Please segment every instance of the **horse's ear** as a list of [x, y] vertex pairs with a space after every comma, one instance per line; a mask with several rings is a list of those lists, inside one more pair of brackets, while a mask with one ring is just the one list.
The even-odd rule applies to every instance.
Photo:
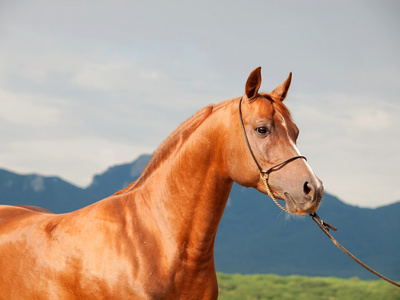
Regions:
[[292, 74], [291, 71], [287, 79], [279, 86], [274, 90], [270, 93], [273, 95], [277, 97], [282, 101], [286, 98], [291, 82], [292, 76]]
[[247, 80], [245, 88], [245, 95], [246, 95], [248, 99], [250, 99], [258, 95], [258, 91], [260, 87], [261, 83], [261, 67], [259, 67], [252, 71]]

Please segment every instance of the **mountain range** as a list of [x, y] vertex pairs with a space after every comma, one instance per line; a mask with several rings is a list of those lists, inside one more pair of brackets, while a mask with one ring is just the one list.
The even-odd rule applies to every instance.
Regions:
[[[308, 216], [289, 216], [279, 209], [268, 197], [253, 189], [248, 189], [234, 184], [218, 230], [215, 246], [215, 261], [217, 272], [251, 274], [258, 273], [273, 273], [281, 275], [335, 276], [345, 278], [356, 276], [363, 279], [373, 279], [377, 278], [351, 260], [333, 245]], [[333, 233], [339, 242], [360, 259], [381, 273], [395, 280], [400, 280], [400, 202], [372, 209], [348, 205], [329, 193], [325, 193], [318, 213], [322, 219], [339, 228], [338, 232]], [[40, 206], [56, 213], [70, 212], [100, 200], [123, 188], [138, 178], [152, 155], [143, 155], [131, 163], [117, 165], [94, 177], [92, 183], [86, 188], [80, 188], [57, 177], [47, 177], [36, 174], [22, 175], [0, 168], [0, 204], [16, 205], [20, 204]]]

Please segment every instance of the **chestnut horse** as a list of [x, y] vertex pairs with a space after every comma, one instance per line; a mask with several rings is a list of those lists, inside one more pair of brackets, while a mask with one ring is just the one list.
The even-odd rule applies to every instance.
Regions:
[[[123, 190], [90, 206], [65, 214], [53, 214], [30, 207], [0, 206], [0, 299], [217, 299], [218, 292], [213, 253], [215, 237], [233, 182], [267, 193], [245, 139], [239, 116], [239, 102], [242, 97], [241, 109], [244, 127], [252, 150], [259, 164], [266, 169], [292, 157], [300, 155], [295, 143], [299, 132], [283, 102], [290, 86], [291, 76], [271, 93], [258, 93], [261, 82], [261, 68], [257, 68], [249, 75], [243, 96], [205, 107], [178, 127], [161, 145], [139, 179]], [[323, 192], [322, 183], [313, 173], [306, 160], [296, 159], [273, 170], [270, 174], [269, 185], [276, 198], [286, 201], [286, 209], [292, 213], [311, 213], [317, 211]]]

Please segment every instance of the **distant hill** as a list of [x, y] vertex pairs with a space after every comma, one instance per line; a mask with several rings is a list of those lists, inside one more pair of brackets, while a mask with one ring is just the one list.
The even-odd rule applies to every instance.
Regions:
[[19, 175], [12, 172], [0, 169], [0, 203], [14, 205], [19, 204], [34, 205], [46, 208], [54, 212], [65, 212], [80, 208], [82, 204], [82, 200], [81, 200], [84, 190], [64, 181], [57, 177], [45, 177], [37, 174], [27, 175]]
[[[335, 276], [345, 278], [355, 276], [365, 279], [376, 278], [351, 260], [335, 247], [308, 217], [290, 216], [284, 213], [266, 196], [253, 189], [248, 189], [234, 184], [218, 231], [215, 248], [216, 267], [219, 272], [248, 274], [257, 273], [273, 273], [281, 275], [294, 274], [312, 276]], [[340, 229], [333, 235], [355, 255], [379, 272], [396, 280], [400, 280], [400, 240], [399, 236], [400, 226], [400, 202], [374, 209], [360, 208], [346, 204], [326, 192], [318, 215], [325, 220]], [[0, 169], [0, 203], [13, 205], [20, 204], [34, 205], [46, 208], [56, 213], [62, 213], [75, 210], [102, 199], [123, 188], [138, 178], [151, 157], [150, 155], [143, 155], [133, 162], [112, 167], [103, 173], [94, 176], [92, 184], [85, 189], [79, 188], [56, 177], [46, 177], [38, 175], [21, 175]]]
[[65, 181], [58, 177], [47, 177], [36, 174], [24, 175], [20, 175], [6, 170], [0, 169], [0, 204], [19, 205], [17, 204], [33, 205], [46, 208], [55, 213], [60, 213], [71, 212], [100, 200], [122, 189], [138, 178], [145, 167], [151, 158], [151, 155], [142, 155], [138, 159], [131, 163], [111, 167], [103, 173], [95, 176], [90, 186], [84, 189], [75, 186]]

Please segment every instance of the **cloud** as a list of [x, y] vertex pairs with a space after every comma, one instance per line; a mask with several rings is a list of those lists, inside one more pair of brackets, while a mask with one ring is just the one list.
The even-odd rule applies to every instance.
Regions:
[[58, 122], [57, 121], [60, 112], [58, 108], [53, 106], [56, 101], [57, 103], [57, 99], [40, 97], [30, 94], [8, 92], [0, 89], [0, 97], [1, 101], [0, 118], [12, 124], [30, 126], [36, 126], [51, 125]]
[[386, 112], [381, 110], [377, 110], [371, 107], [367, 108], [363, 108], [362, 111], [358, 111], [352, 115], [352, 121], [354, 124], [359, 130], [366, 131], [369, 133], [374, 132], [381, 132], [386, 129], [390, 128], [393, 122], [391, 115]]

